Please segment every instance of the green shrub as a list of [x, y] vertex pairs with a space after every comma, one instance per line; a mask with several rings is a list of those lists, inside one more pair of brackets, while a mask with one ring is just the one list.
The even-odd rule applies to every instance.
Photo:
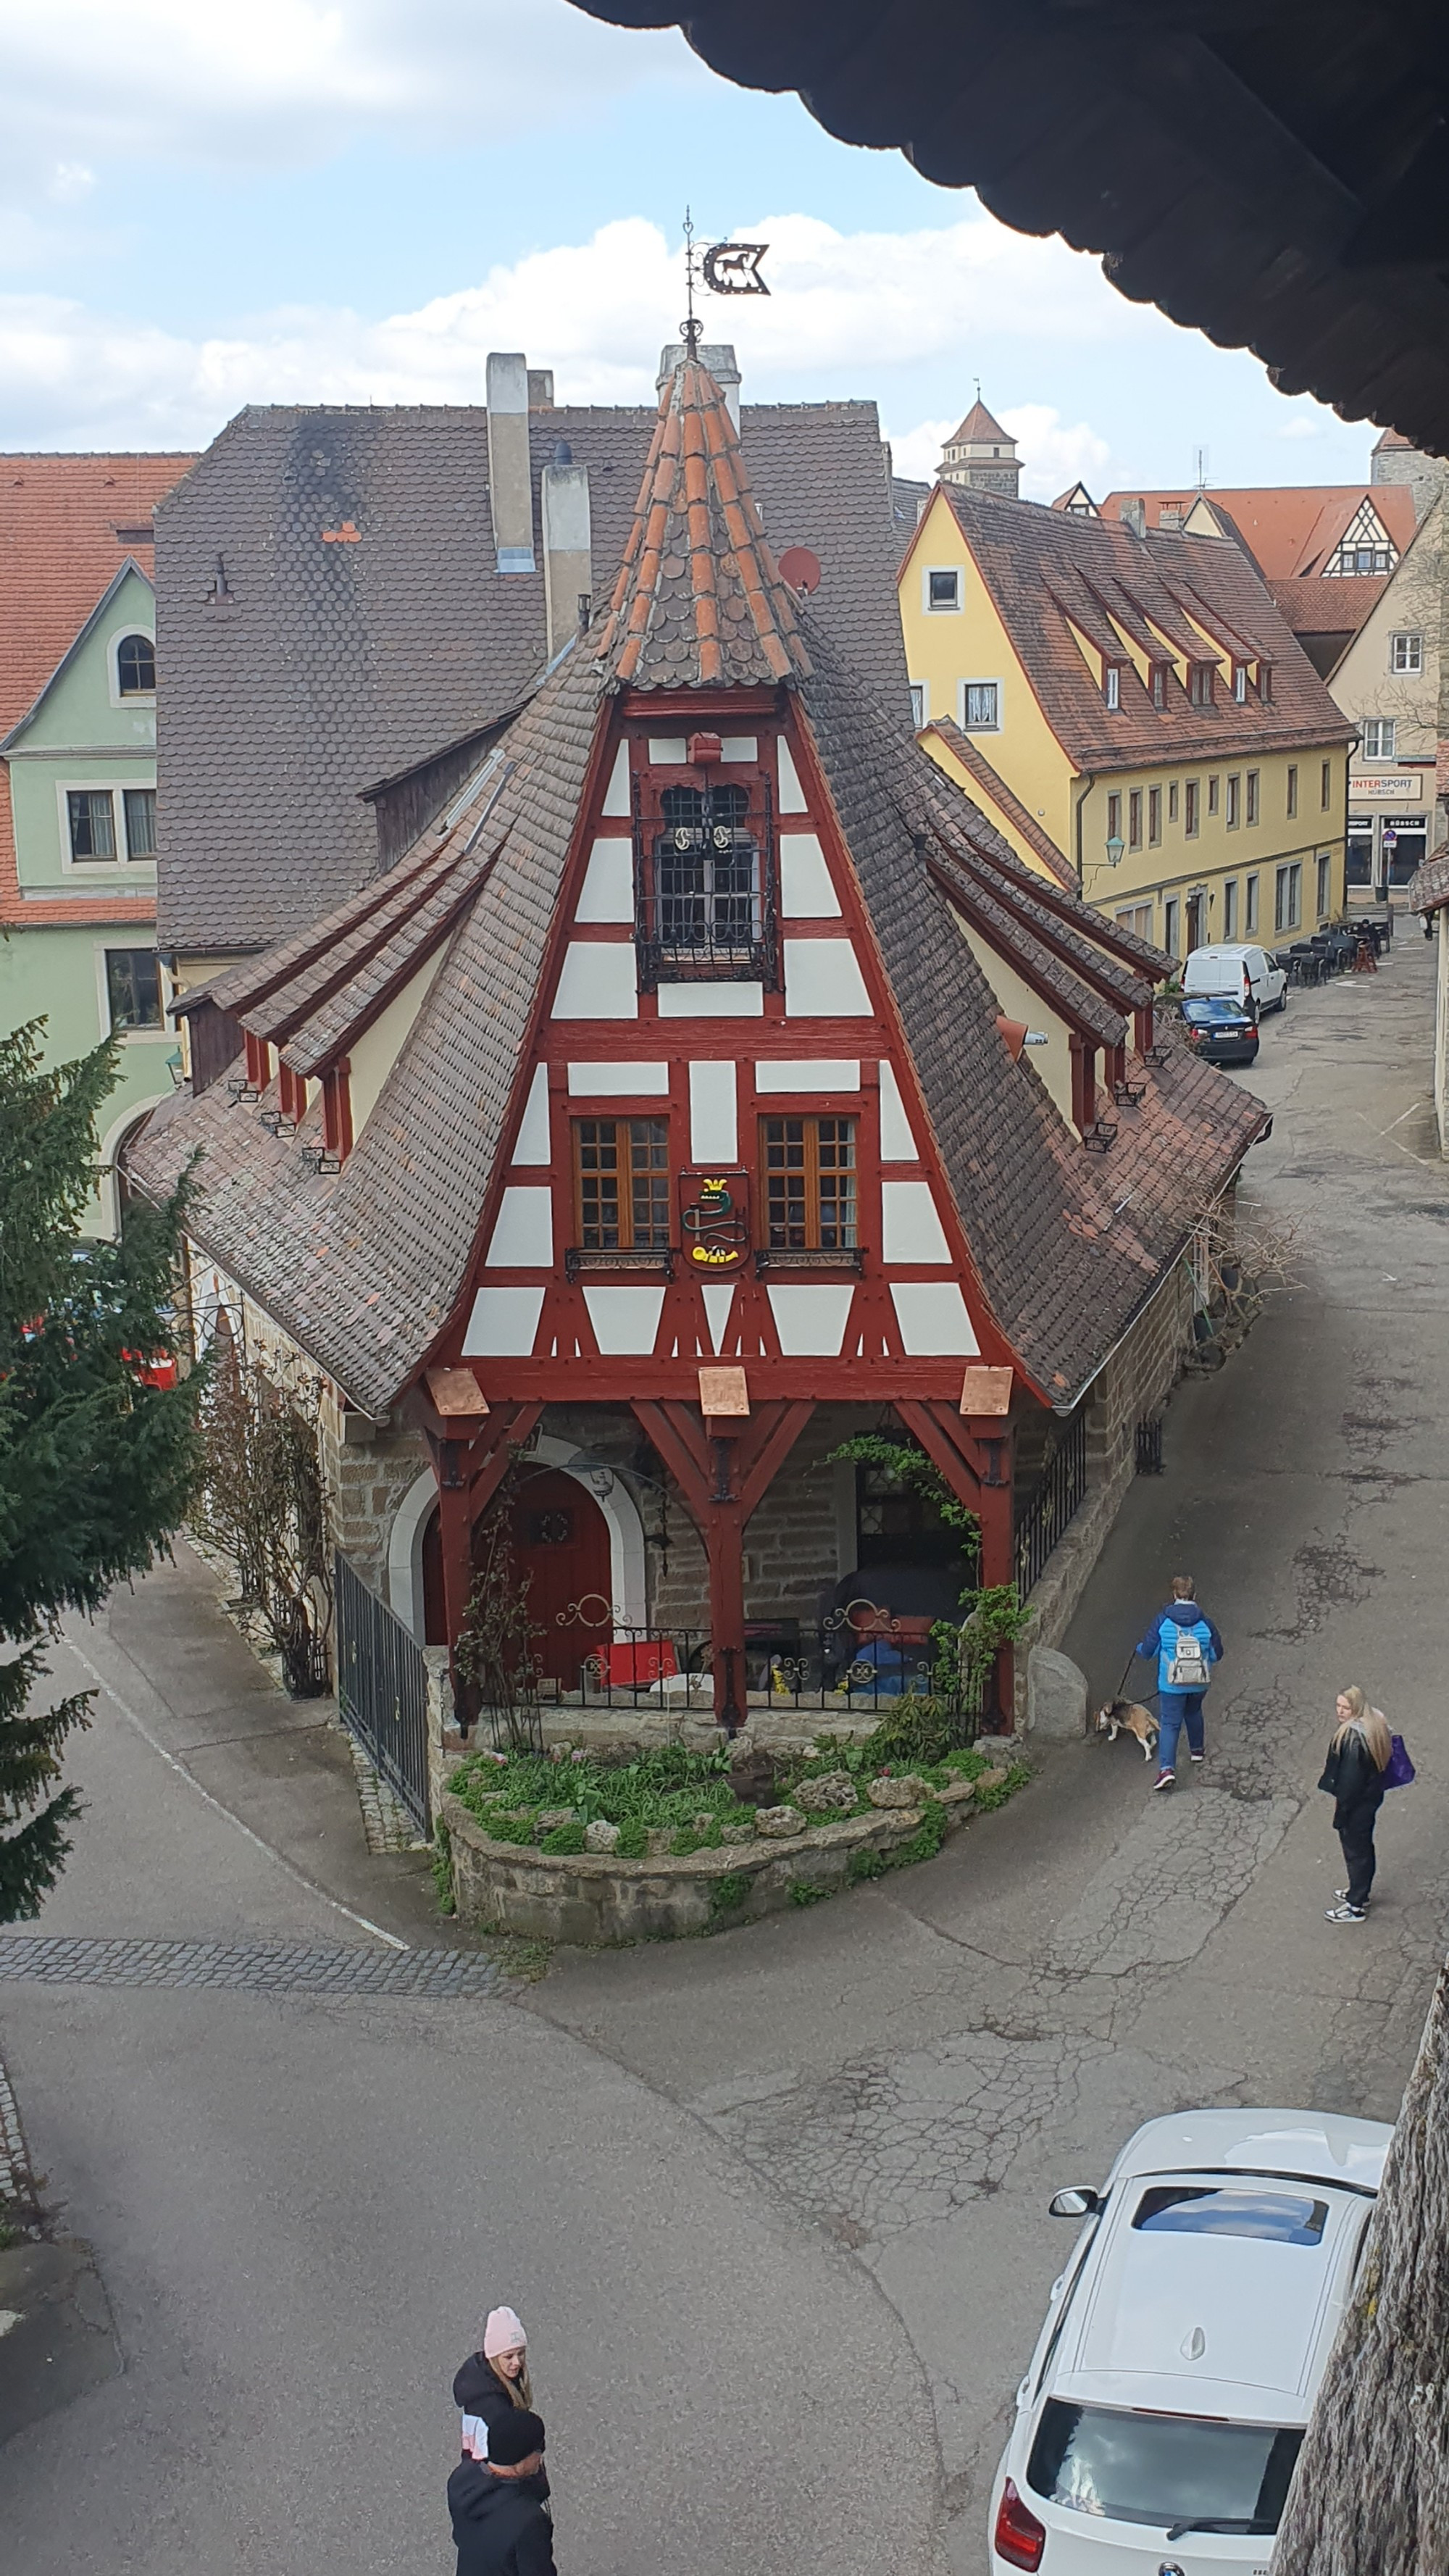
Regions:
[[648, 1828], [643, 1821], [637, 1818], [628, 1818], [621, 1825], [617, 1852], [620, 1857], [633, 1859], [648, 1856]]
[[923, 1694], [903, 1693], [878, 1723], [862, 1749], [871, 1772], [888, 1766], [914, 1769], [941, 1763], [952, 1748], [952, 1720], [940, 1702]]
[[890, 1856], [891, 1866], [907, 1866], [934, 1856], [940, 1850], [947, 1828], [947, 1812], [941, 1804], [933, 1798], [925, 1808], [920, 1825], [912, 1836]]
[[710, 1905], [711, 1916], [717, 1918], [736, 1910], [745, 1902], [749, 1895], [752, 1882], [749, 1875], [742, 1872], [733, 1872], [721, 1876], [716, 1882], [711, 1892]]
[[721, 1848], [723, 1838], [720, 1824], [716, 1822], [705, 1829], [697, 1830], [691, 1826], [681, 1828], [675, 1833], [670, 1846], [671, 1852], [678, 1856], [688, 1856], [698, 1851]]
[[543, 1852], [553, 1855], [581, 1854], [586, 1849], [585, 1836], [586, 1828], [582, 1818], [572, 1818], [549, 1831], [542, 1839], [539, 1847]]
[[873, 1848], [862, 1848], [851, 1854], [847, 1867], [847, 1879], [852, 1885], [877, 1879], [884, 1874], [886, 1863], [881, 1853]]
[[484, 1812], [480, 1819], [484, 1830], [495, 1841], [531, 1846], [534, 1839], [534, 1820], [532, 1816], [516, 1816]]
[[789, 1887], [789, 1900], [794, 1906], [805, 1907], [815, 1904], [825, 1898], [829, 1892], [827, 1888], [815, 1882], [802, 1879], [793, 1879]]
[[441, 1914], [452, 1917], [456, 1912], [456, 1899], [453, 1878], [450, 1830], [445, 1822], [439, 1822], [435, 1830], [431, 1859], [431, 1865], [437, 1902]]
[[1000, 1807], [1032, 1777], [1029, 1765], [1019, 1760], [1009, 1765], [1004, 1779], [986, 1791], [979, 1791], [973, 1803], [978, 1811], [987, 1812]]

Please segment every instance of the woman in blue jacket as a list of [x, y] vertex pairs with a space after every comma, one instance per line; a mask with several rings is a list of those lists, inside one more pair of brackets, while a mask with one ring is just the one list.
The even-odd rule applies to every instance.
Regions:
[[1203, 1700], [1211, 1667], [1222, 1657], [1222, 1641], [1214, 1623], [1202, 1613], [1195, 1600], [1195, 1579], [1181, 1574], [1173, 1578], [1172, 1599], [1150, 1625], [1135, 1651], [1139, 1657], [1156, 1656], [1158, 1666], [1157, 1689], [1160, 1722], [1158, 1792], [1175, 1786], [1177, 1746], [1182, 1728], [1186, 1727], [1191, 1762], [1204, 1760]]

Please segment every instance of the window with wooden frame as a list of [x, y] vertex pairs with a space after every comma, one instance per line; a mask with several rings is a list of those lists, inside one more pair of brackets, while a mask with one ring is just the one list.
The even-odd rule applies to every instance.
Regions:
[[1148, 789], [1148, 845], [1160, 844], [1162, 836], [1162, 791], [1159, 785]]
[[1332, 763], [1325, 759], [1321, 764], [1320, 795], [1321, 809], [1327, 812], [1332, 806]]
[[669, 1131], [666, 1119], [591, 1119], [573, 1121], [576, 1240], [581, 1249], [592, 1252], [667, 1251], [670, 1246], [670, 1204]]
[[1133, 789], [1128, 794], [1128, 845], [1130, 849], [1138, 849], [1142, 846], [1143, 832], [1143, 795], [1141, 789]]
[[1199, 830], [1200, 796], [1200, 784], [1196, 779], [1185, 783], [1184, 794], [1185, 815], [1184, 820], [1185, 837], [1196, 837]]
[[705, 980], [759, 980], [772, 990], [778, 980], [773, 881], [773, 822], [767, 781], [758, 773], [720, 779], [712, 765], [697, 766], [694, 776], [636, 775], [636, 938], [641, 988], [653, 991], [662, 982]]
[[1245, 930], [1248, 935], [1256, 934], [1259, 926], [1259, 879], [1257, 874], [1250, 874], [1245, 880]]
[[766, 1235], [770, 1251], [853, 1253], [857, 1246], [856, 1120], [850, 1117], [809, 1117], [764, 1118], [760, 1123], [760, 1154], [764, 1183]]
[[1298, 812], [1298, 764], [1291, 764], [1287, 767], [1286, 778], [1286, 814], [1288, 819], [1294, 819]]
[[1150, 692], [1152, 706], [1159, 711], [1165, 709], [1167, 696], [1167, 683], [1171, 666], [1155, 660], [1150, 666]]
[[1168, 788], [1168, 821], [1174, 823], [1178, 820], [1179, 808], [1179, 784], [1175, 781], [1171, 781]]
[[1220, 807], [1220, 778], [1216, 775], [1210, 775], [1208, 781], [1207, 809], [1210, 816], [1217, 815]]
[[1225, 823], [1228, 830], [1238, 829], [1241, 819], [1241, 778], [1239, 774], [1229, 774], [1226, 783], [1227, 790]]
[[1195, 707], [1203, 708], [1213, 706], [1216, 665], [1209, 662], [1194, 661], [1190, 666], [1190, 702]]
[[1250, 770], [1246, 773], [1245, 792], [1245, 821], [1250, 828], [1259, 822], [1260, 802], [1260, 771]]

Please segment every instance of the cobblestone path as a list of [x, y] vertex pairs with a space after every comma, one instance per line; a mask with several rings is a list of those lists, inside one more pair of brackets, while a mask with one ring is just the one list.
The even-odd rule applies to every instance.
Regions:
[[257, 1992], [307, 1991], [333, 1994], [471, 1996], [505, 1993], [509, 1983], [495, 1960], [442, 1949], [385, 1950], [352, 1946], [275, 1945], [187, 1941], [0, 1936], [0, 1978], [22, 1978], [54, 1983], [84, 1983], [123, 1987], [205, 1987]]

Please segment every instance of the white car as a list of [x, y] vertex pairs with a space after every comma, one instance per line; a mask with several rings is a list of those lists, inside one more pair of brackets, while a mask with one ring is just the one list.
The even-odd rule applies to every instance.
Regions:
[[1064, 2189], [1051, 2201], [1052, 2214], [1085, 2218], [1017, 2398], [1016, 2422], [992, 2487], [989, 2565], [993, 2576], [1222, 2576], [1229, 2570], [1263, 2576], [1310, 2410], [1355, 2275], [1392, 2130], [1378, 2123], [1297, 2111], [1198, 2110], [1148, 2122], [1125, 2145], [1101, 2190]]
[[1183, 971], [1183, 992], [1189, 996], [1213, 996], [1239, 1001], [1252, 1001], [1260, 1017], [1266, 1012], [1286, 1009], [1288, 975], [1260, 945], [1230, 943], [1197, 947], [1187, 957]]

